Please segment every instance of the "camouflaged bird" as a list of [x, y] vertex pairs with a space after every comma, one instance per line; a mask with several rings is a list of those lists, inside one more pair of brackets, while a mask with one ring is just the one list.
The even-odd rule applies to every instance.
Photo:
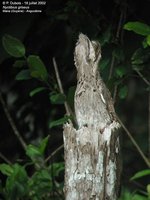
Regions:
[[77, 69], [77, 86], [75, 94], [75, 111], [77, 123], [79, 128], [83, 126], [98, 127], [103, 127], [101, 130], [102, 132], [106, 125], [110, 125], [115, 119], [116, 121], [116, 116], [114, 108], [114, 104], [109, 91], [105, 85], [99, 73], [98, 64], [101, 58], [101, 48], [99, 42], [94, 41], [90, 41], [87, 36], [81, 33], [75, 48], [74, 57], [75, 65]]

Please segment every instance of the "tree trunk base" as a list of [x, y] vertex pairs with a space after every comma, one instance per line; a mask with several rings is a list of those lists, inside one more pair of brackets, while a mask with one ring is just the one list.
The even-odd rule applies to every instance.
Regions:
[[119, 126], [119, 123], [114, 121], [109, 125], [102, 131], [97, 128], [92, 128], [84, 126], [78, 130], [75, 129], [72, 124], [68, 123], [64, 125], [64, 138], [65, 160], [65, 194], [66, 200], [116, 200], [118, 194], [120, 179], [120, 157], [119, 134], [117, 134]]

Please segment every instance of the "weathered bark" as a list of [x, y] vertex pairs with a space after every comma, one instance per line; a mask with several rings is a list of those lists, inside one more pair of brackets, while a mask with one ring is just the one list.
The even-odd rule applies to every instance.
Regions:
[[115, 113], [112, 100], [109, 92], [102, 80], [97, 69], [99, 60], [101, 56], [100, 51], [100, 45], [94, 41], [90, 41], [84, 34], [80, 34], [78, 42], [75, 51], [75, 63], [78, 74], [78, 81], [75, 96], [75, 110], [78, 127], [76, 130], [70, 122], [64, 125], [64, 138], [65, 160], [65, 194], [66, 200], [116, 200], [118, 193], [120, 181], [120, 160], [119, 155], [120, 151], [118, 130], [119, 126]]

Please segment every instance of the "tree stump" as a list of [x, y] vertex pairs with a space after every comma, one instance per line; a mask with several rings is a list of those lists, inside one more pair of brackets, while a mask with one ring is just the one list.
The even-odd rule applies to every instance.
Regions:
[[86, 36], [81, 33], [75, 48], [75, 52], [74, 57], [77, 70], [77, 88], [75, 94], [75, 113], [78, 127], [76, 129], [71, 122], [64, 125], [64, 138], [65, 160], [65, 200], [116, 200], [118, 195], [120, 180], [120, 150], [118, 129], [120, 126], [117, 120], [112, 99], [109, 91], [105, 85], [99, 73], [98, 67], [98, 63], [101, 57], [101, 51], [100, 44], [94, 41], [90, 41], [87, 36]]

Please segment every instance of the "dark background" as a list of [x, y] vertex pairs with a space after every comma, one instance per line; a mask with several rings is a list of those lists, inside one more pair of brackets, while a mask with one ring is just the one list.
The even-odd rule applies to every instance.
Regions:
[[[56, 80], [52, 60], [55, 56], [62, 82], [66, 95], [68, 92], [69, 88], [76, 85], [76, 70], [74, 66], [73, 53], [76, 41], [80, 32], [86, 34], [92, 39], [103, 41], [103, 38], [107, 38], [106, 34], [108, 29], [110, 29], [108, 42], [102, 44], [102, 58], [109, 58], [108, 66], [101, 70], [104, 79], [113, 94], [116, 81], [121, 81], [120, 88], [123, 84], [128, 87], [128, 94], [124, 99], [120, 99], [117, 92], [115, 106], [118, 114], [140, 146], [148, 157], [148, 93], [146, 89], [146, 85], [132, 68], [130, 60], [132, 55], [136, 49], [142, 46], [143, 37], [131, 32], [123, 30], [123, 25], [129, 21], [139, 21], [150, 25], [150, 17], [149, 13], [150, 5], [150, 0], [140, 0], [134, 1], [128, 0], [93, 0], [67, 0], [47, 0], [47, 4], [43, 8], [43, 12], [39, 14], [1, 14], [0, 23], [0, 39], [5, 34], [9, 34], [21, 40], [24, 44], [26, 48], [26, 55], [39, 55], [43, 61], [54, 83]], [[47, 156], [63, 143], [62, 130], [61, 126], [49, 130], [48, 125], [49, 121], [55, 120], [61, 118], [65, 113], [64, 105], [52, 105], [49, 99], [47, 92], [42, 92], [31, 98], [28, 93], [36, 87], [43, 85], [38, 80], [34, 79], [26, 81], [16, 81], [15, 78], [20, 69], [12, 67], [15, 59], [7, 54], [4, 49], [1, 41], [0, 50], [0, 89], [7, 104], [10, 112], [21, 134], [27, 143], [35, 143], [42, 138], [50, 134], [50, 139], [47, 152]], [[123, 166], [122, 181], [123, 185], [134, 189], [136, 185], [128, 180], [134, 173], [147, 167], [125, 132], [121, 129], [122, 152]], [[2, 106], [0, 104], [0, 150], [10, 161], [15, 163], [16, 159], [25, 159], [24, 151], [14, 134], [4, 113]], [[112, 53], [115, 48], [123, 49], [123, 57], [122, 61], [115, 60], [115, 63], [111, 81], [108, 81], [109, 71], [112, 58]], [[118, 65], [122, 65], [126, 71], [125, 76], [118, 78], [115, 73], [115, 69]], [[63, 148], [53, 159], [56, 161], [63, 161]], [[150, 74], [149, 66], [144, 68], [142, 72], [147, 79]], [[118, 38], [116, 34], [121, 13], [123, 16], [120, 26], [120, 33]], [[141, 182], [143, 188], [148, 182], [144, 179]], [[4, 160], [0, 159], [1, 163]]]

